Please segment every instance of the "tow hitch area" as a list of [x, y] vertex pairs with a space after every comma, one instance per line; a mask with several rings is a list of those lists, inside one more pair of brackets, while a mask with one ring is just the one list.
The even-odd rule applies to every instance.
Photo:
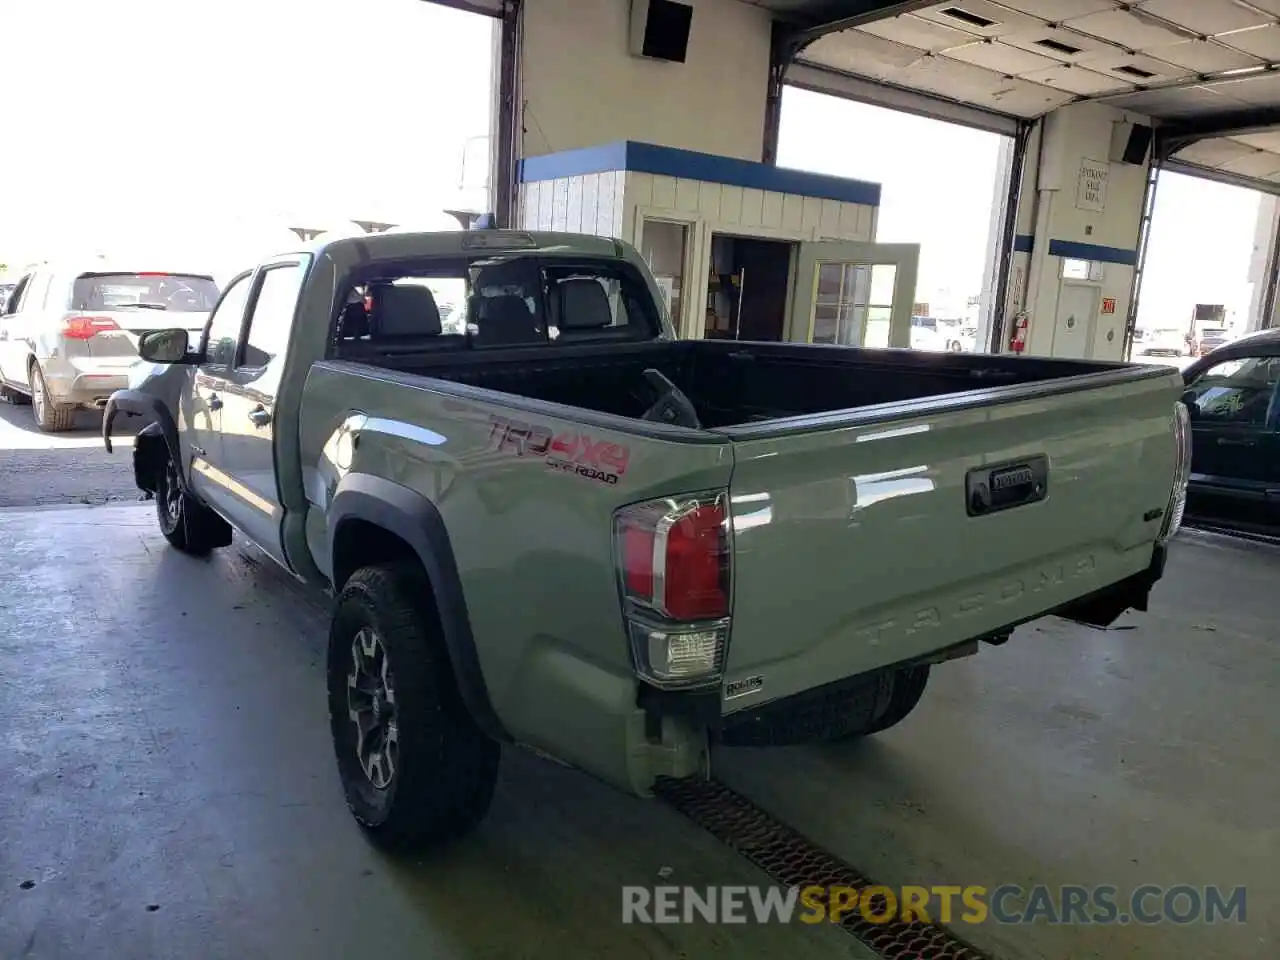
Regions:
[[[844, 887], [859, 893], [877, 886], [853, 868], [837, 860], [721, 783], [693, 778], [678, 780], [660, 777], [654, 792], [686, 817], [762, 869], [776, 882], [786, 888], [820, 887], [827, 891]], [[884, 896], [871, 895], [870, 915], [884, 919], [866, 920], [861, 909], [850, 909], [834, 924], [888, 960], [990, 960], [988, 955], [959, 939], [945, 928], [917, 920], [905, 922], [889, 914]], [[818, 898], [827, 909], [827, 894]]]

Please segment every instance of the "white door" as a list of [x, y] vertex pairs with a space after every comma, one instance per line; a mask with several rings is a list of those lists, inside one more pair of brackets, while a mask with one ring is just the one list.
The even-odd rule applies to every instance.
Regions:
[[884, 244], [838, 241], [805, 242], [798, 245], [787, 338], [793, 341], [869, 347], [909, 347], [920, 247], [916, 244]]
[[1093, 356], [1093, 343], [1101, 297], [1101, 288], [1094, 285], [1063, 282], [1061, 286], [1056, 313], [1052, 356], [1070, 359], [1087, 359]]

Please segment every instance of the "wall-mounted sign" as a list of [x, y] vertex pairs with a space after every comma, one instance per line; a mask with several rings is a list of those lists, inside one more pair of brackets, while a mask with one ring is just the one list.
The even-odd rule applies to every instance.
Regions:
[[1102, 300], [1101, 313], [1104, 314], [1114, 314], [1116, 310], [1116, 298], [1105, 298]]
[[1104, 211], [1105, 206], [1109, 173], [1109, 163], [1085, 158], [1081, 162], [1077, 186], [1076, 207], [1083, 210], [1098, 212]]

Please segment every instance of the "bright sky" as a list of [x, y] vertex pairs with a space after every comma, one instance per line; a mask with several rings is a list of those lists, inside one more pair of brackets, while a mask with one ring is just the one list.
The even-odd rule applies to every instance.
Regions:
[[[232, 0], [178, 4], [171, 0], [0, 0], [10, 123], [0, 182], [0, 261], [14, 264], [67, 252], [101, 250], [202, 263], [195, 269], [234, 269], [293, 242], [288, 226], [330, 228], [355, 217], [430, 227], [453, 226], [443, 207], [484, 203], [472, 188], [483, 183], [490, 112], [492, 20], [416, 0]], [[922, 244], [917, 298], [946, 309], [981, 291], [1001, 136], [790, 88], [785, 93], [779, 159], [781, 164], [883, 184], [878, 239]], [[1247, 274], [1258, 196], [1250, 191], [1166, 174], [1160, 190], [1142, 305], [1143, 321], [1186, 315], [1194, 302], [1224, 302], [1243, 312], [1249, 305]]]
[[[201, 4], [155, 0], [0, 0], [8, 129], [0, 197], [0, 260], [46, 257], [53, 248], [182, 249], [192, 256], [226, 255], [249, 261], [289, 242], [289, 226], [328, 228], [352, 218], [426, 224], [459, 199], [463, 150], [470, 138], [489, 134], [492, 19], [414, 0], [223, 0]], [[471, 182], [482, 176], [483, 143], [472, 142]]]
[[1195, 303], [1224, 304], [1236, 312], [1241, 323], [1246, 322], [1252, 290], [1248, 277], [1261, 195], [1256, 191], [1170, 172], [1160, 174], [1139, 308], [1139, 324], [1146, 328], [1187, 327]]
[[930, 302], [932, 313], [957, 316], [955, 302], [962, 308], [967, 297], [981, 293], [1000, 147], [1004, 138], [1000, 135], [788, 87], [784, 96], [779, 148], [779, 164], [882, 184], [882, 194], [877, 237], [880, 242], [912, 242], [921, 244], [917, 299]]

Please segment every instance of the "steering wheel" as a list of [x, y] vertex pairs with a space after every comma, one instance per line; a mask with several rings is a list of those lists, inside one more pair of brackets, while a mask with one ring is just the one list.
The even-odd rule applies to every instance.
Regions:
[[693, 405], [684, 393], [661, 372], [655, 369], [645, 369], [643, 373], [649, 387], [658, 395], [657, 399], [640, 418], [646, 421], [666, 423], [696, 429], [702, 428], [700, 421]]

